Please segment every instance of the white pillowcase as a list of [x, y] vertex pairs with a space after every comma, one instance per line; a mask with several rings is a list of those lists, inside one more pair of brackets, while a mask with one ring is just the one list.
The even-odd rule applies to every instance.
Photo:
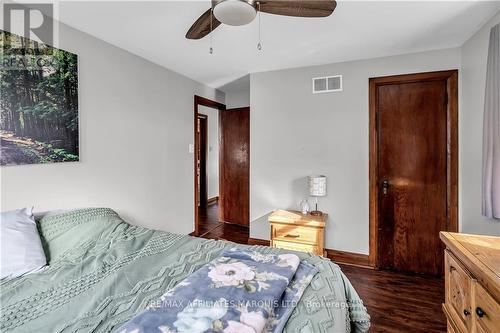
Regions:
[[0, 261], [0, 278], [13, 278], [40, 269], [46, 265], [46, 259], [31, 208], [25, 208], [17, 210], [4, 212], [1, 213], [0, 228], [0, 242], [1, 246]]

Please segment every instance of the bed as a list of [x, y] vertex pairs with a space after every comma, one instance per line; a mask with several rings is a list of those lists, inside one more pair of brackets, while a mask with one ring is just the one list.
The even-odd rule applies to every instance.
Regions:
[[[130, 225], [120, 218], [116, 212], [107, 208], [87, 208], [56, 214], [49, 214], [38, 219], [38, 226], [48, 263], [47, 267], [41, 271], [13, 279], [0, 281], [1, 321], [0, 331], [5, 332], [110, 332], [116, 329], [195, 271], [213, 259], [222, 251], [229, 248], [250, 249], [263, 253], [282, 253], [291, 252], [263, 246], [247, 246], [224, 241], [217, 241], [158, 231]], [[324, 258], [305, 253], [296, 253], [302, 259], [317, 267], [319, 272], [308, 287], [287, 323], [284, 332], [366, 332], [369, 326], [369, 316], [357, 293], [337, 265]]]

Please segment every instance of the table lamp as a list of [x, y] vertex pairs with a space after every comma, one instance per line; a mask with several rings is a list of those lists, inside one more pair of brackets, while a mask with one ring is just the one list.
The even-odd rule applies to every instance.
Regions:
[[311, 215], [320, 216], [324, 214], [322, 212], [318, 210], [318, 197], [326, 196], [326, 176], [320, 175], [317, 175], [313, 176], [309, 176], [308, 178], [309, 190], [310, 195], [316, 197], [315, 210], [310, 212]]

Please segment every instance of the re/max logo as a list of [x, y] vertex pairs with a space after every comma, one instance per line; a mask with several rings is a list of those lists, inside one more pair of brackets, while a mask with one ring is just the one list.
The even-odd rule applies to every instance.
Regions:
[[19, 35], [26, 38], [40, 42], [47, 45], [54, 46], [54, 30], [53, 9], [53, 4], [47, 3], [3, 3], [3, 21], [4, 23], [3, 30]]

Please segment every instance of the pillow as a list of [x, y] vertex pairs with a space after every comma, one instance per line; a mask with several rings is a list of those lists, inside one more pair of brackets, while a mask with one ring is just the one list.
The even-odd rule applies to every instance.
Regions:
[[25, 208], [19, 210], [9, 211], [1, 213], [0, 226], [0, 242], [1, 246], [0, 261], [0, 279], [8, 277], [13, 278], [40, 269], [46, 265], [46, 259], [31, 208]]
[[72, 209], [60, 209], [56, 210], [47, 211], [39, 212], [34, 212], [33, 215], [35, 221], [38, 221], [45, 217], [55, 216], [58, 215], [72, 211]]

